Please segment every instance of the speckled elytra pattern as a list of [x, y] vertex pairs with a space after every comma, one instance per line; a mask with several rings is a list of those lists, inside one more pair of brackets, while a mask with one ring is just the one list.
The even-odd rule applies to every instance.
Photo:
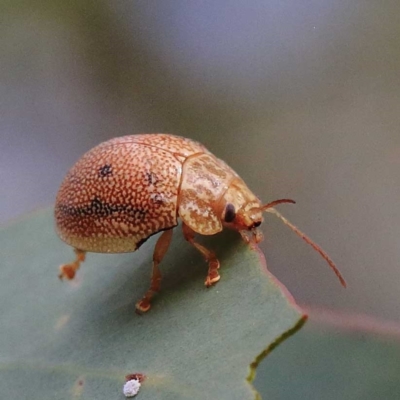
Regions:
[[188, 156], [201, 152], [207, 152], [203, 146], [187, 139], [165, 134], [150, 134], [121, 137], [102, 143], [84, 155], [72, 168], [64, 179], [57, 196], [55, 210], [56, 226], [59, 236], [70, 245], [85, 251], [113, 253], [135, 251], [150, 235], [177, 225], [177, 201], [183, 162]]

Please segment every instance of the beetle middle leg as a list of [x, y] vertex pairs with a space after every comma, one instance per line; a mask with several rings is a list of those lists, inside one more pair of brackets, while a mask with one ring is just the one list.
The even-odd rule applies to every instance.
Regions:
[[65, 264], [60, 266], [60, 272], [59, 277], [61, 280], [65, 278], [65, 279], [72, 280], [75, 276], [77, 270], [79, 269], [81, 262], [85, 261], [86, 252], [82, 250], [78, 249], [74, 249], [76, 255], [76, 259], [71, 263], [69, 264]]
[[218, 270], [220, 267], [220, 263], [215, 254], [211, 251], [206, 248], [195, 241], [195, 232], [188, 226], [184, 223], [182, 223], [182, 227], [184, 238], [198, 250], [204, 257], [208, 263], [209, 267], [207, 276], [205, 282], [205, 286], [209, 287], [211, 286], [220, 280], [220, 276]]
[[149, 289], [146, 293], [141, 300], [136, 303], [136, 307], [137, 311], [142, 312], [147, 312], [151, 307], [151, 301], [154, 296], [160, 291], [161, 283], [161, 274], [158, 266], [162, 260], [166, 253], [169, 247], [171, 241], [172, 235], [172, 229], [164, 231], [158, 239], [154, 249], [153, 258], [153, 266], [152, 271], [151, 284]]

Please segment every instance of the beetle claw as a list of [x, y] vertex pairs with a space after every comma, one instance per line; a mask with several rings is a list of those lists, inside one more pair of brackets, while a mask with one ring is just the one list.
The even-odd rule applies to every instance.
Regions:
[[150, 310], [151, 306], [151, 304], [149, 300], [145, 298], [136, 303], [136, 313], [140, 315]]
[[69, 264], [64, 264], [59, 267], [60, 271], [60, 272], [58, 276], [60, 280], [66, 279], [68, 280], [72, 280], [75, 276], [76, 272], [79, 268], [81, 262], [85, 261], [85, 256], [86, 252], [82, 250], [78, 249], [75, 249], [76, 258], [75, 261]]
[[216, 270], [214, 276], [208, 275], [205, 281], [205, 285], [207, 288], [213, 286], [215, 284], [220, 280], [220, 276], [218, 272]]
[[205, 286], [208, 288], [212, 287], [213, 286], [220, 280], [220, 276], [218, 276], [218, 278], [211, 279], [207, 278], [205, 282]]
[[68, 280], [72, 280], [75, 276], [76, 271], [77, 267], [75, 262], [74, 264], [65, 264], [60, 266], [60, 272], [58, 276], [60, 280], [66, 279]]

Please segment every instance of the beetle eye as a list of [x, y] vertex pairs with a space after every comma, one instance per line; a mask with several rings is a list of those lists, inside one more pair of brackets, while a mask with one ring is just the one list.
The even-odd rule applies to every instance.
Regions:
[[253, 226], [256, 228], [260, 226], [261, 225], [261, 221], [256, 221], [258, 222], [255, 222]]
[[225, 210], [225, 214], [224, 218], [225, 222], [231, 222], [235, 219], [236, 215], [236, 213], [234, 205], [230, 203], [228, 203]]

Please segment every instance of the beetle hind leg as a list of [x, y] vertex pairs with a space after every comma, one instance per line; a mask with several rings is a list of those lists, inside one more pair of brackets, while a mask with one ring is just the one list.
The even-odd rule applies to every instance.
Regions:
[[141, 300], [136, 303], [136, 310], [140, 312], [147, 312], [151, 307], [151, 301], [154, 296], [160, 291], [161, 285], [161, 274], [158, 266], [162, 260], [166, 253], [169, 247], [171, 241], [172, 235], [172, 228], [163, 232], [159, 238], [156, 244], [153, 255], [153, 266], [152, 271], [151, 284], [149, 289]]
[[212, 286], [220, 280], [220, 276], [218, 270], [220, 267], [220, 263], [215, 254], [211, 251], [206, 248], [195, 241], [195, 233], [190, 227], [183, 223], [182, 227], [184, 238], [192, 245], [201, 253], [208, 263], [209, 267], [207, 276], [205, 282], [205, 286], [208, 287]]
[[79, 268], [81, 263], [85, 261], [86, 253], [85, 251], [78, 249], [74, 249], [76, 256], [76, 258], [72, 263], [68, 264], [64, 264], [60, 266], [60, 271], [59, 275], [58, 275], [61, 280], [65, 279], [72, 280], [75, 276], [76, 272]]

